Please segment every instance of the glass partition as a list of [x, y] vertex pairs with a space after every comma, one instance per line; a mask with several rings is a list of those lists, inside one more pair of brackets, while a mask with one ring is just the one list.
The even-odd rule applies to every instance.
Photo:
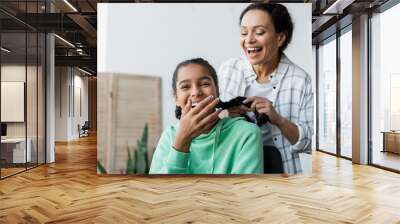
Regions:
[[[46, 43], [45, 34], [26, 24], [13, 17], [13, 14], [6, 14], [0, 11], [0, 44], [1, 48], [0, 65], [1, 96], [0, 100], [1, 122], [0, 167], [0, 177], [1, 179], [37, 166], [37, 165], [45, 163], [45, 65], [46, 56], [45, 47]], [[16, 18], [24, 13], [44, 13], [44, 1], [31, 1], [5, 2], [1, 1], [0, 6], [9, 9], [15, 9]]]
[[38, 47], [37, 49], [38, 41], [38, 36], [36, 32], [28, 32], [27, 35], [27, 84], [27, 97], [26, 101], [27, 105], [27, 141], [28, 145], [27, 150], [31, 150], [30, 156], [30, 160], [27, 164], [28, 168], [33, 167], [37, 165], [38, 155], [38, 138], [37, 140], [38, 128], [38, 90], [37, 86], [38, 84]]
[[45, 34], [41, 33], [38, 33], [38, 61], [37, 68], [38, 72], [37, 79], [37, 88], [38, 92], [37, 99], [38, 104], [37, 107], [37, 112], [38, 118], [37, 116], [38, 131], [37, 140], [38, 154], [37, 161], [39, 165], [45, 163], [46, 154], [45, 147], [46, 147], [45, 142], [45, 102], [46, 96], [45, 98], [46, 90], [45, 92], [46, 87], [45, 80], [46, 82], [45, 75], [46, 56], [45, 47], [46, 43]]
[[4, 33], [1, 34], [1, 45], [2, 49], [1, 55], [1, 104], [0, 108], [1, 112], [1, 120], [3, 128], [1, 143], [1, 156], [2, 166], [1, 174], [3, 178], [25, 170], [26, 168], [26, 162], [30, 162], [31, 154], [26, 138], [27, 129], [26, 120], [26, 93], [27, 87], [26, 83], [27, 73], [26, 58], [27, 60], [26, 36], [26, 32]]

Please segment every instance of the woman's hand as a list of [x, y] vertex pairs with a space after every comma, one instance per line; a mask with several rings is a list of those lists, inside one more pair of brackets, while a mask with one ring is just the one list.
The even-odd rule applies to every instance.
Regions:
[[188, 152], [192, 139], [200, 135], [200, 134], [207, 133], [215, 124], [219, 120], [218, 114], [222, 111], [219, 109], [215, 111], [215, 107], [220, 99], [209, 96], [201, 101], [195, 108], [192, 108], [192, 103], [190, 99], [182, 110], [182, 115], [180, 121], [179, 128], [175, 139], [174, 148], [179, 151], [184, 152]]
[[246, 103], [252, 102], [251, 107], [254, 111], [255, 108], [259, 113], [262, 113], [267, 114], [270, 120], [270, 123], [275, 125], [280, 129], [282, 133], [289, 141], [293, 146], [298, 140], [299, 138], [299, 131], [297, 127], [294, 123], [283, 117], [279, 114], [277, 112], [274, 108], [272, 104], [272, 102], [265, 98], [253, 96], [254, 97], [249, 97], [243, 102]]
[[242, 105], [233, 107], [227, 109], [228, 113], [229, 116], [232, 117], [237, 117], [242, 115], [246, 113], [246, 112], [250, 112], [252, 111], [251, 108], [249, 108], [244, 105]]
[[270, 123], [275, 125], [279, 127], [282, 122], [283, 118], [277, 112], [273, 106], [271, 101], [267, 99], [262, 97], [252, 96], [253, 97], [249, 97], [242, 103], [251, 103], [251, 109], [252, 111], [257, 110], [257, 112], [261, 114], [261, 113], [265, 114], [269, 117]]

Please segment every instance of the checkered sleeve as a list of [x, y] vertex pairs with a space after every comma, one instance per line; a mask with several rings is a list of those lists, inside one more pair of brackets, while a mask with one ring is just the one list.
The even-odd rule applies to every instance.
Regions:
[[218, 79], [220, 96], [219, 96], [222, 101], [227, 101], [237, 96], [238, 93], [236, 93], [239, 86], [239, 80], [234, 80], [238, 76], [235, 74], [239, 72], [235, 66], [236, 66], [237, 60], [233, 59], [229, 59], [220, 66], [218, 72]]
[[291, 147], [293, 152], [302, 153], [307, 153], [311, 154], [312, 149], [311, 148], [312, 144], [313, 126], [313, 99], [312, 84], [311, 79], [307, 76], [304, 89], [302, 100], [300, 104], [299, 121], [294, 123], [297, 125], [299, 132], [299, 138], [297, 142]]
[[229, 70], [229, 66], [226, 61], [219, 67], [218, 74], [218, 81], [220, 96], [219, 96], [222, 101], [225, 101], [227, 97], [227, 92], [225, 91], [227, 87], [227, 76], [230, 69]]

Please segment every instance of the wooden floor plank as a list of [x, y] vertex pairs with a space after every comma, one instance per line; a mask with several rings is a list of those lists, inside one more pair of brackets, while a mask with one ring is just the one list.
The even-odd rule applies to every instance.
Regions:
[[159, 176], [155, 177], [133, 176], [102, 176], [96, 174], [96, 138], [92, 136], [81, 140], [56, 144], [56, 163], [42, 166], [0, 181], [0, 223], [400, 223], [400, 175], [369, 166], [355, 165], [348, 161], [318, 152], [313, 154], [313, 174], [309, 176], [293, 176], [289, 177], [278, 175], [250, 176], [207, 176], [173, 177]]

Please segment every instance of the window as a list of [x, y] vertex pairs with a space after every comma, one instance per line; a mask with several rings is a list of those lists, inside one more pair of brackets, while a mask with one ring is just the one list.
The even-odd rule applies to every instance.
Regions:
[[352, 158], [352, 37], [351, 26], [350, 30], [340, 36], [340, 155], [345, 157]]
[[318, 149], [324, 151], [332, 153], [336, 153], [336, 75], [336, 40], [334, 39], [323, 45], [320, 45], [318, 49], [318, 63], [319, 67], [318, 72], [318, 78], [319, 82], [318, 87], [318, 108], [318, 116], [319, 120], [318, 127]]
[[400, 170], [400, 132], [395, 132], [400, 130], [400, 64], [398, 59], [398, 55], [400, 51], [400, 45], [398, 41], [400, 38], [400, 34], [396, 28], [400, 19], [400, 3], [382, 13], [373, 15], [371, 19], [371, 24], [372, 34], [371, 38], [372, 42], [371, 57], [371, 97], [370, 102], [372, 110], [370, 115], [372, 124], [371, 126], [372, 148], [372, 164], [381, 166], [396, 170]]

